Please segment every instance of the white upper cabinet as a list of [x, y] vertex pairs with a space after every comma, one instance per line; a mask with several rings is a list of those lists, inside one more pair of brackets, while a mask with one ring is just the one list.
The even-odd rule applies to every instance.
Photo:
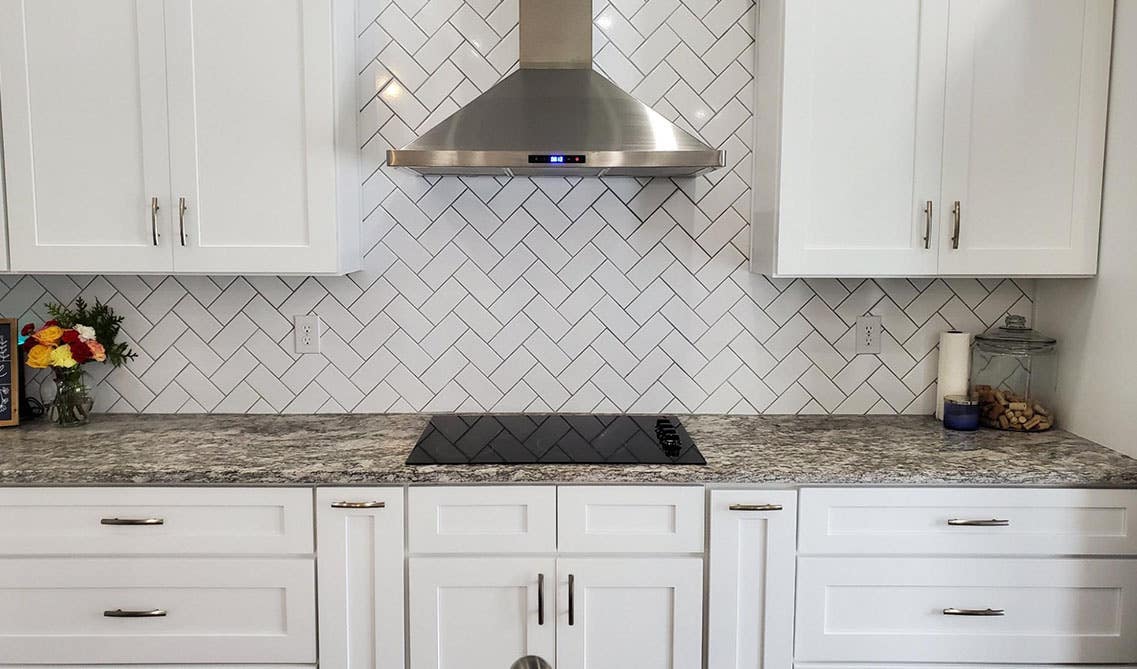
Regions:
[[752, 250], [753, 271], [782, 276], [1087, 275], [1096, 271], [1113, 0], [1041, 2], [1034, 0], [870, 0], [854, 3], [837, 0], [772, 0], [760, 4], [757, 112], [758, 144]]
[[952, 0], [951, 5], [944, 146], [943, 215], [947, 217], [958, 200], [958, 229], [953, 216], [940, 235], [940, 272], [946, 274], [1085, 275], [1096, 274], [1097, 264], [1113, 10], [1113, 0], [1042, 2], [1035, 0]]
[[[331, 272], [358, 267], [341, 263], [341, 242], [354, 250], [359, 240], [340, 238], [359, 226], [336, 226], [336, 220], [359, 221], [358, 207], [350, 197], [337, 198], [337, 180], [355, 181], [347, 160], [337, 169], [337, 112], [350, 117], [355, 110], [337, 108], [335, 93], [336, 73], [332, 0], [175, 0], [166, 4], [172, 170], [172, 205], [178, 223], [174, 269], [179, 272], [228, 272], [237, 269], [264, 273]], [[345, 137], [345, 150], [353, 157], [354, 132]]]
[[[9, 269], [9, 265], [7, 239], [7, 229], [6, 206], [3, 187], [4, 179], [4, 172], [3, 161], [0, 159], [0, 271]], [[0, 135], [0, 146], [2, 146], [2, 135]]]
[[17, 271], [332, 274], [358, 269], [359, 201], [354, 99], [354, 3], [350, 0], [168, 0], [164, 2], [59, 0], [0, 0], [0, 79], [8, 188], [12, 268]]
[[38, 0], [34, 2], [4, 0], [0, 4], [0, 110], [2, 114], [11, 268], [17, 271], [161, 271], [170, 269], [169, 208], [169, 172], [166, 120], [165, 40], [162, 5], [141, 0]]
[[[850, 2], [843, 0], [798, 0], [762, 3], [760, 24], [785, 24], [783, 33], [759, 41], [759, 132], [774, 139], [758, 152], [760, 181], [757, 190], [754, 256], [767, 272], [789, 275], [935, 274], [937, 256], [931, 244], [938, 212], [934, 203], [930, 223], [924, 211], [927, 202], [939, 200], [946, 30], [946, 1], [916, 3], [906, 0]], [[781, 83], [781, 110], [777, 105]]]

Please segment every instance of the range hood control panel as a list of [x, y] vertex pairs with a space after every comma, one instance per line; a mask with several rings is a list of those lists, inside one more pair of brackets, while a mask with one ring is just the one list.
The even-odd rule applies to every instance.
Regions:
[[564, 154], [530, 154], [527, 161], [531, 164], [550, 164], [554, 165], [571, 164], [576, 164], [578, 165], [586, 163], [586, 156], [579, 154], [574, 155]]

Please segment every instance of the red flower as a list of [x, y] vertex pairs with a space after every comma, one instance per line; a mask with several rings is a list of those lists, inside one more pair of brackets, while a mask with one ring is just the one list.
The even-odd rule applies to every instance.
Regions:
[[43, 327], [44, 328], [55, 326], [59, 326], [59, 322], [58, 321], [53, 319], [53, 320], [46, 321]]
[[24, 325], [20, 332], [21, 336], [30, 337], [36, 330], [35, 324], [29, 323]]
[[91, 350], [87, 345], [76, 338], [76, 342], [69, 342], [72, 358], [79, 364], [83, 364], [92, 359], [93, 355]]
[[62, 338], [63, 343], [71, 345], [73, 349], [75, 344], [80, 342], [80, 337], [77, 331], [73, 329], [68, 329], [63, 331]]

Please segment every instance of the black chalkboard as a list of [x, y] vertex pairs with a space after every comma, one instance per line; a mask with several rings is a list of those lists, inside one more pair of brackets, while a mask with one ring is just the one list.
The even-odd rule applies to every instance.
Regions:
[[0, 319], [0, 426], [10, 426], [19, 424], [19, 377], [20, 371], [18, 349], [18, 325], [16, 319]]

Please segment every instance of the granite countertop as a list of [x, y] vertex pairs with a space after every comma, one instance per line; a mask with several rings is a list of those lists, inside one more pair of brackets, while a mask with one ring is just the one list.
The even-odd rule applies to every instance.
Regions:
[[949, 432], [927, 417], [731, 416], [684, 416], [683, 423], [707, 459], [707, 466], [542, 465], [410, 466], [403, 464], [428, 419], [421, 415], [331, 415], [305, 416], [165, 415], [132, 416], [102, 415], [85, 427], [62, 429], [43, 424], [0, 430], [0, 485], [200, 484], [233, 485], [550, 482], [609, 483], [684, 483], [884, 485], [999, 485], [1137, 488], [1137, 460], [1060, 430], [1035, 435], [985, 430], [973, 433]]

